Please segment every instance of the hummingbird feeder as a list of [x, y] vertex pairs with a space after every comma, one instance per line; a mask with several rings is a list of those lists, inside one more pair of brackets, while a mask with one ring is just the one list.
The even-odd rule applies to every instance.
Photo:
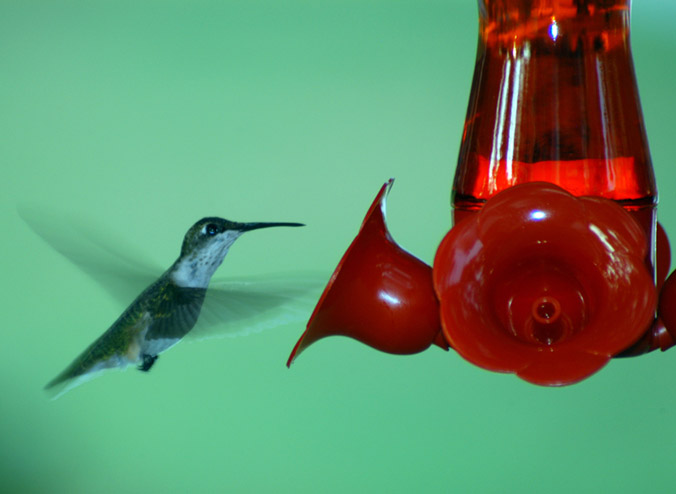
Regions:
[[514, 374], [529, 382], [550, 387], [571, 384], [590, 376], [614, 357], [637, 356], [658, 348], [664, 351], [676, 343], [676, 274], [670, 274], [670, 244], [656, 217], [657, 191], [641, 110], [629, 42], [630, 0], [479, 0], [479, 38], [475, 70], [452, 192], [453, 228], [442, 238], [432, 268], [397, 246], [385, 226], [385, 196], [393, 180], [382, 186], [356, 237], [333, 274], [287, 364], [312, 343], [329, 335], [347, 335], [384, 352], [403, 354], [419, 352], [433, 345], [452, 350], [483, 369]]

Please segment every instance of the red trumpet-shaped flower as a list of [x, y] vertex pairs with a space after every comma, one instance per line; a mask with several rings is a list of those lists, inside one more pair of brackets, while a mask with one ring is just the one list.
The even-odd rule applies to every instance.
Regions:
[[638, 340], [655, 319], [656, 293], [651, 274], [644, 264], [647, 243], [641, 227], [620, 206], [609, 200], [593, 197], [577, 198], [557, 186], [546, 183], [529, 183], [509, 188], [490, 199], [479, 212], [456, 225], [442, 241], [434, 260], [434, 285], [440, 301], [443, 331], [451, 346], [466, 359], [480, 367], [499, 372], [511, 372], [532, 383], [553, 386], [575, 383], [599, 370], [616, 354]]

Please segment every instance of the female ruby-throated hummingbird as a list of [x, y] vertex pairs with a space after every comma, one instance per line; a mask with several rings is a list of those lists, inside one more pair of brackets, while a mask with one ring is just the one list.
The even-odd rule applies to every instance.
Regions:
[[245, 232], [256, 229], [279, 226], [304, 226], [299, 223], [238, 223], [215, 217], [208, 217], [197, 222], [186, 233], [179, 257], [168, 270], [140, 294], [104, 334], [95, 341], [60, 374], [46, 385], [46, 389], [67, 385], [63, 392], [102, 369], [123, 368], [136, 363], [141, 371], [149, 371], [160, 354], [175, 344], [191, 330], [198, 320], [211, 278], [223, 260], [234, 241]]

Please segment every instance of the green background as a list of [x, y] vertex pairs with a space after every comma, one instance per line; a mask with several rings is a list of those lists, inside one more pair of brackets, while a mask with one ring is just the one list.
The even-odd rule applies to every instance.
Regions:
[[[591, 379], [563, 389], [539, 388], [511, 376], [486, 372], [436, 348], [408, 357], [385, 355], [346, 338], [325, 339], [307, 350], [288, 371], [283, 364], [304, 325], [244, 337], [180, 344], [162, 357], [152, 373], [111, 373], [50, 402], [41, 387], [108, 326], [123, 309], [94, 282], [34, 235], [16, 214], [16, 205], [26, 202], [77, 213], [165, 267], [175, 260], [184, 231], [203, 215], [219, 215], [239, 221], [303, 221], [307, 228], [263, 230], [240, 239], [219, 271], [219, 277], [299, 270], [329, 274], [354, 236], [373, 197], [386, 179], [397, 177], [387, 204], [391, 234], [403, 246], [429, 263], [449, 223], [449, 195], [473, 69], [477, 31], [476, 0], [62, 1], [0, 0], [0, 168], [2, 313], [5, 317], [0, 348], [0, 490], [11, 492], [600, 492], [670, 491], [676, 450], [676, 352], [614, 361]], [[676, 153], [673, 135], [676, 7], [660, 0], [635, 0], [632, 18], [632, 46], [652, 154], [661, 192], [659, 216], [668, 231], [676, 236], [676, 176], [671, 159]]]

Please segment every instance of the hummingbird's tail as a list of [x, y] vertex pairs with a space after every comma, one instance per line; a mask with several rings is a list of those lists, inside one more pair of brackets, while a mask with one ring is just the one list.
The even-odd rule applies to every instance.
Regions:
[[44, 390], [50, 390], [65, 382], [87, 374], [91, 372], [90, 368], [88, 366], [84, 365], [88, 359], [86, 358], [85, 353], [75, 360], [65, 369], [59, 374], [45, 385]]
[[53, 379], [46, 384], [44, 388], [48, 395], [53, 399], [57, 398], [74, 388], [101, 375], [102, 371], [114, 367], [118, 365], [107, 365], [99, 364], [87, 367], [82, 365], [85, 360], [80, 357]]
[[70, 376], [67, 370], [58, 375], [53, 379], [47, 383], [44, 387], [45, 390], [48, 391], [71, 378], [76, 376]]
[[88, 352], [85, 352], [77, 358], [65, 369], [53, 379], [46, 384], [44, 388], [53, 400], [71, 389], [95, 377], [100, 373], [94, 371], [87, 364], [89, 359], [87, 357]]
[[44, 389], [52, 399], [56, 399], [68, 391], [93, 378], [99, 374], [98, 372], [90, 373], [78, 373], [69, 367], [45, 385]]
[[131, 362], [126, 358], [116, 353], [112, 352], [107, 340], [108, 331], [92, 344], [65, 369], [53, 379], [46, 384], [44, 389], [55, 399], [69, 390], [100, 375], [101, 371], [112, 368], [119, 367], [125, 367]]

